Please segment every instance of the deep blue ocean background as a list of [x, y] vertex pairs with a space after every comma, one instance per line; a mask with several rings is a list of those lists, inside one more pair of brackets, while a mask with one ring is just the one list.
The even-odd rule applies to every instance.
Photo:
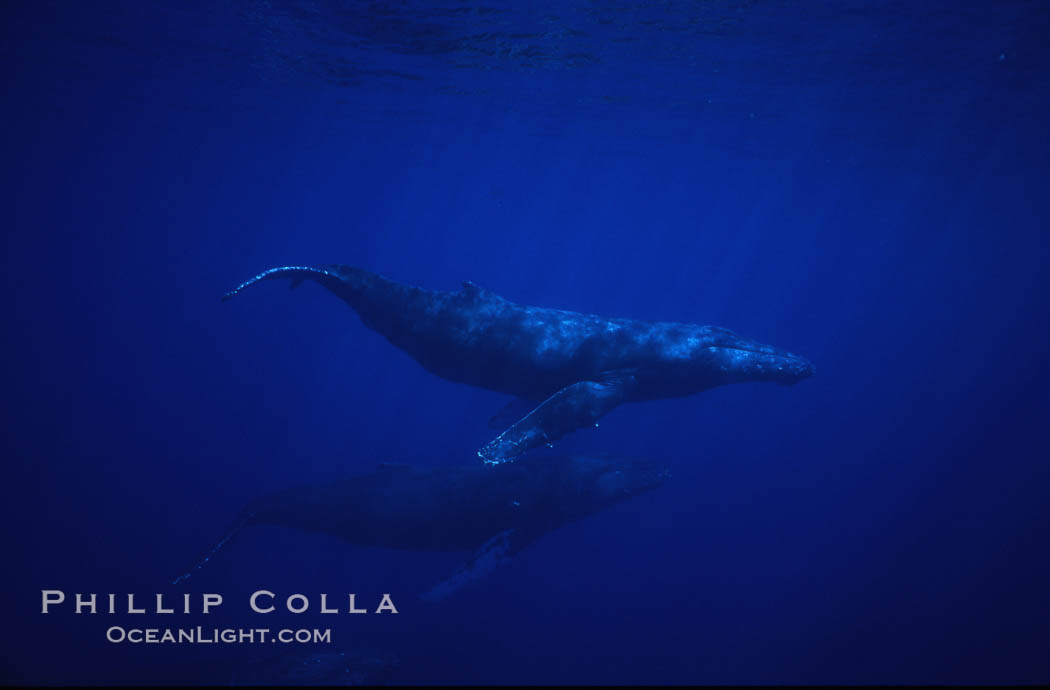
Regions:
[[[917, 683], [1050, 681], [1050, 278], [1050, 47], [1050, 9], [1045, 2], [499, 2], [127, 2], [8, 2], [3, 9], [2, 167], [4, 336], [3, 629], [0, 682], [224, 682], [269, 648], [110, 645], [103, 631], [132, 617], [40, 612], [40, 592], [222, 592], [227, 602], [215, 616], [174, 616], [159, 624], [332, 627], [334, 645], [278, 650], [299, 655], [340, 650], [397, 660], [380, 679], [400, 683]], [[317, 286], [264, 285], [227, 304], [223, 292], [271, 265], [349, 263], [427, 288], [454, 289], [469, 279], [517, 302], [610, 315], [719, 325], [811, 358], [818, 373], [795, 387], [743, 383], [676, 400], [626, 405], [558, 444], [558, 453], [605, 451], [665, 461], [675, 474], [667, 486], [551, 533], [502, 570], [436, 606], [415, 598], [468, 556], [368, 549], [284, 528], [248, 529], [184, 586], [168, 585], [220, 537], [244, 504], [268, 490], [368, 473], [382, 460], [432, 466], [466, 463], [492, 435], [485, 422], [508, 398], [433, 377]], [[281, 593], [393, 593], [399, 616], [249, 616], [245, 595], [262, 587]]]

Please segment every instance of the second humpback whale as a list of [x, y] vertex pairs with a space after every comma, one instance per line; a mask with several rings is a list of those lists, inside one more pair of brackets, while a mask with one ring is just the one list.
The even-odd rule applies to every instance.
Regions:
[[418, 551], [473, 551], [473, 557], [452, 576], [422, 595], [424, 599], [439, 600], [488, 573], [550, 531], [661, 486], [671, 476], [665, 467], [651, 461], [594, 457], [540, 457], [490, 468], [475, 464], [427, 468], [385, 463], [369, 474], [317, 484], [293, 487], [267, 494], [246, 505], [232, 528], [196, 567], [173, 582], [180, 583], [209, 562], [214, 554], [244, 527], [265, 523], [336, 536], [352, 544]]
[[640, 321], [517, 304], [467, 281], [459, 291], [435, 291], [399, 283], [363, 269], [341, 265], [277, 267], [261, 273], [224, 295], [224, 300], [261, 281], [282, 278], [291, 279], [293, 287], [307, 279], [318, 282], [352, 307], [364, 322], [433, 373], [443, 378], [509, 394], [526, 402], [525, 414], [477, 452], [485, 462], [494, 464], [510, 460], [530, 449], [553, 441], [574, 430], [591, 424], [621, 403], [684, 396], [729, 383], [768, 380], [789, 386], [813, 374], [811, 362], [792, 353], [745, 339], [724, 328], [684, 323]]

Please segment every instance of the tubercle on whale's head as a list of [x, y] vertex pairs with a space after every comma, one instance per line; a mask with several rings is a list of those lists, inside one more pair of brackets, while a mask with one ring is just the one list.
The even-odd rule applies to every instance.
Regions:
[[774, 354], [765, 355], [766, 359], [759, 355], [757, 365], [762, 368], [754, 373], [758, 380], [770, 380], [781, 385], [792, 385], [812, 376], [815, 372], [815, 368], [811, 361], [805, 358], [783, 350], [777, 350]]
[[783, 385], [791, 385], [814, 375], [816, 371], [815, 367], [812, 362], [805, 358], [793, 355], [791, 355], [791, 359], [784, 364], [783, 374], [783, 378], [777, 381]]
[[724, 329], [717, 329], [713, 336], [693, 351], [693, 361], [700, 369], [714, 374], [719, 383], [730, 383], [752, 381], [769, 381], [784, 385], [791, 385], [810, 377], [815, 373], [815, 367], [809, 360], [786, 350], [742, 338]]

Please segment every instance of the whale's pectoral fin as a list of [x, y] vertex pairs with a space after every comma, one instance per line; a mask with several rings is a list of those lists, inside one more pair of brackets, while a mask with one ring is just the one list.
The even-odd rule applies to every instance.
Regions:
[[537, 405], [536, 401], [522, 398], [514, 398], [506, 404], [488, 420], [488, 428], [494, 430], [503, 430], [510, 426], [533, 410]]
[[499, 533], [490, 539], [473, 554], [469, 561], [456, 571], [452, 576], [436, 585], [419, 597], [426, 601], [440, 601], [469, 584], [487, 575], [510, 560], [512, 556], [533, 541], [518, 530], [512, 528]]
[[487, 463], [496, 464], [511, 460], [530, 449], [555, 441], [571, 431], [593, 424], [600, 418], [622, 402], [635, 382], [635, 369], [604, 372], [594, 380], [581, 381], [561, 389], [478, 451], [478, 455]]

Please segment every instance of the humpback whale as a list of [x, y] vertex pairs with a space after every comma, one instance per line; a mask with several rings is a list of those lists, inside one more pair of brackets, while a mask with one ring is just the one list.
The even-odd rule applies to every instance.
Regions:
[[363, 269], [342, 265], [276, 267], [259, 274], [224, 295], [224, 301], [262, 280], [290, 279], [293, 288], [307, 279], [318, 282], [353, 308], [367, 327], [381, 334], [431, 372], [443, 378], [515, 396], [518, 400], [492, 419], [496, 421], [515, 408], [526, 412], [477, 452], [485, 463], [496, 464], [511, 460], [530, 449], [553, 442], [573, 430], [590, 425], [621, 403], [685, 396], [730, 383], [767, 380], [788, 386], [812, 375], [815, 367], [803, 357], [746, 339], [725, 328], [683, 323], [641, 321], [517, 304], [469, 281], [457, 291], [437, 291], [399, 283]]
[[[439, 600], [481, 577], [552, 530], [662, 485], [670, 475], [666, 469], [649, 461], [586, 457], [538, 457], [491, 468], [478, 464], [430, 468], [384, 463], [374, 473], [337, 481], [289, 488], [262, 496], [246, 505], [230, 530], [194, 569], [200, 569], [223, 546], [245, 526], [269, 524], [336, 536], [352, 544], [418, 551], [474, 551], [469, 561], [451, 577], [420, 596], [427, 600]], [[192, 575], [192, 570], [173, 581], [179, 582]]]

